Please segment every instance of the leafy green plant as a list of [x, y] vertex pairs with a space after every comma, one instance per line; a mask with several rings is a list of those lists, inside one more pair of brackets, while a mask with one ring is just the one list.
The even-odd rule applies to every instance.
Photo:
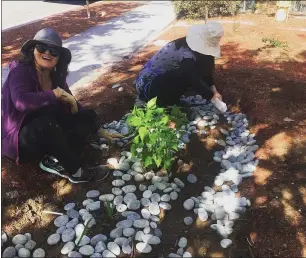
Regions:
[[[167, 109], [156, 106], [156, 98], [154, 98], [149, 101], [144, 109], [138, 108], [135, 105], [132, 113], [127, 119], [127, 124], [131, 127], [135, 129], [136, 135], [132, 142], [131, 149], [132, 155], [138, 157], [144, 161], [144, 167], [170, 169], [175, 158], [174, 155], [178, 150], [178, 145], [177, 128], [187, 121], [186, 115], [181, 112], [179, 108], [175, 106], [171, 108], [170, 114], [167, 113]], [[175, 126], [171, 126], [172, 122]]]
[[115, 214], [115, 206], [110, 201], [106, 200], [104, 204], [105, 209], [105, 213], [106, 215], [109, 219], [113, 219]]
[[281, 48], [287, 48], [288, 46], [287, 42], [278, 40], [279, 39], [265, 37], [263, 39], [262, 37], [262, 42], [266, 44], [266, 46], [274, 48], [276, 47]]

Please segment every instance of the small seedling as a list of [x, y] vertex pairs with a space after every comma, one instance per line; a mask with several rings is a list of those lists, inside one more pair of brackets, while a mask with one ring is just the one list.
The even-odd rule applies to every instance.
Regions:
[[105, 209], [105, 213], [106, 215], [109, 219], [113, 219], [115, 214], [115, 206], [111, 203], [113, 202], [111, 202], [107, 200], [108, 201], [105, 201], [104, 205]]
[[266, 44], [267, 47], [278, 48], [287, 48], [288, 46], [287, 42], [278, 40], [279, 39], [265, 37], [263, 39], [262, 37], [262, 42]]

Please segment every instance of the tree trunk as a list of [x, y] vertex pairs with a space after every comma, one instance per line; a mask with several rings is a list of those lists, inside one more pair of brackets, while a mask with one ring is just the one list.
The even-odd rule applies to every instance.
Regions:
[[89, 19], [90, 17], [89, 4], [89, 0], [86, 0], [87, 10], [87, 15]]

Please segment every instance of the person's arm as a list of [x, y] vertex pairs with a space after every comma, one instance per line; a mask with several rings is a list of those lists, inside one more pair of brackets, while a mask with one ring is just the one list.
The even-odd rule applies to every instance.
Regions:
[[197, 92], [203, 97], [210, 100], [213, 96], [214, 94], [212, 89], [202, 78], [197, 70], [196, 63], [193, 59], [189, 58], [186, 58], [182, 60], [181, 65], [181, 70], [183, 71], [184, 75]]
[[22, 112], [27, 111], [31, 111], [39, 109], [41, 107], [49, 105], [56, 103], [57, 99], [55, 93], [51, 90], [40, 92], [36, 92], [36, 88], [33, 84], [33, 81], [31, 76], [29, 73], [28, 69], [24, 69], [23, 67], [17, 67], [10, 72], [9, 79], [9, 84], [11, 95], [12, 100], [17, 110]]

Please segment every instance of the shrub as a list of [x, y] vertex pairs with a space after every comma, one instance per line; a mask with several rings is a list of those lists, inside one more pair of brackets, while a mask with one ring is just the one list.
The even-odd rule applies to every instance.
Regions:
[[223, 0], [207, 1], [199, 1], [187, 0], [177, 1], [173, 0], [174, 7], [177, 18], [205, 19], [205, 5], [207, 5], [208, 17], [224, 16], [228, 16], [237, 14], [241, 1], [227, 1]]

